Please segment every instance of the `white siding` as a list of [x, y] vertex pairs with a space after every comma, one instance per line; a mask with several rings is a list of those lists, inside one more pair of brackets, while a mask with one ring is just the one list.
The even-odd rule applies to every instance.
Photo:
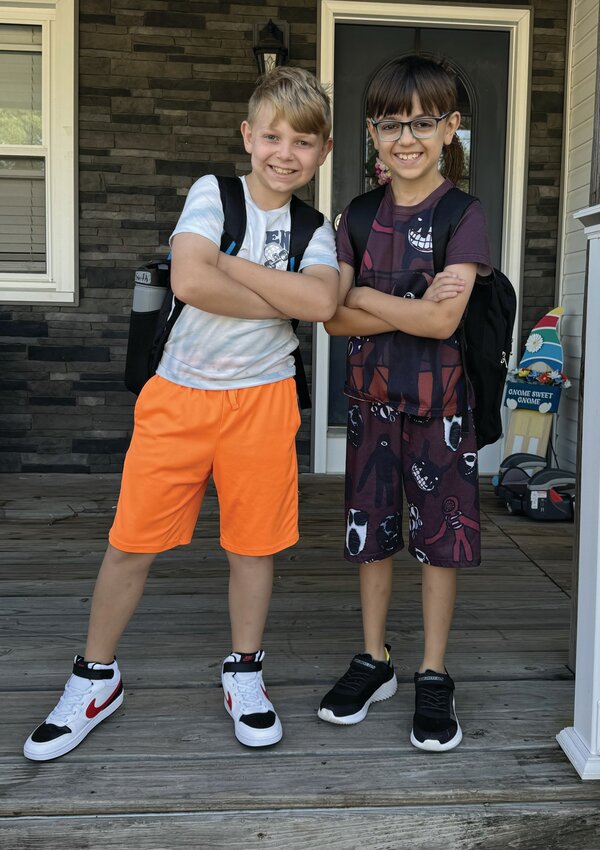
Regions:
[[571, 12], [571, 31], [567, 81], [568, 91], [565, 118], [565, 147], [563, 165], [563, 192], [561, 251], [559, 261], [559, 302], [566, 309], [560, 327], [564, 353], [564, 369], [574, 385], [563, 393], [556, 425], [556, 449], [559, 465], [569, 469], [575, 469], [576, 454], [579, 378], [581, 360], [581, 340], [586, 257], [586, 242], [581, 224], [573, 219], [573, 213], [589, 205], [589, 194], [596, 80], [599, 0], [573, 0]]

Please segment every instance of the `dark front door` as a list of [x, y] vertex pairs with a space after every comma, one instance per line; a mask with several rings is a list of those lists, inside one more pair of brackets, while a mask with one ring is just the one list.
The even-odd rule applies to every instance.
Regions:
[[[355, 24], [337, 24], [335, 32], [334, 136], [332, 214], [335, 219], [353, 197], [377, 185], [373, 164], [374, 159], [365, 124], [365, 100], [367, 87], [375, 72], [387, 61], [413, 52], [447, 60], [455, 71], [459, 82], [459, 108], [463, 117], [463, 125], [459, 133], [467, 154], [467, 166], [461, 187], [480, 198], [487, 218], [494, 265], [500, 265], [502, 233], [507, 104], [509, 33], [475, 29], [425, 28]], [[345, 425], [347, 405], [342, 393], [346, 339], [332, 337], [330, 352], [329, 425]]]

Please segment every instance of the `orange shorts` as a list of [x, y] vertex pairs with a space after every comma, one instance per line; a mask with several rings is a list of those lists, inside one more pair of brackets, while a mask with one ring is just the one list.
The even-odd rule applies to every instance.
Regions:
[[125, 460], [118, 507], [108, 540], [114, 547], [127, 552], [156, 553], [190, 542], [211, 473], [218, 493], [220, 512], [220, 543], [224, 549], [237, 554], [253, 556], [270, 555], [296, 543], [298, 539], [298, 489], [295, 438], [300, 422], [294, 378], [254, 387], [231, 390], [206, 390], [184, 387], [155, 375], [144, 387], [135, 406], [135, 428]]

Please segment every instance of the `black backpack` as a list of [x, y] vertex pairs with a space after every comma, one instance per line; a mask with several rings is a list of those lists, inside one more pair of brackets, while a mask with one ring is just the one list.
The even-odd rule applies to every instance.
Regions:
[[[465, 315], [456, 333], [460, 344], [464, 372], [473, 389], [475, 404], [473, 413], [478, 449], [495, 442], [502, 434], [501, 405], [512, 345], [512, 335], [517, 303], [514, 288], [506, 276], [494, 268], [491, 276], [486, 278], [477, 276]], [[432, 225], [432, 233], [434, 268], [436, 274], [443, 270], [447, 245], [464, 214], [475, 198], [453, 186], [440, 200], [435, 208]], [[348, 229], [355, 259], [355, 271], [357, 278], [373, 221], [385, 192], [385, 185], [352, 200], [348, 212]], [[465, 408], [462, 412], [464, 432], [468, 429], [467, 400], [465, 393]]]
[[[155, 374], [168, 338], [185, 304], [174, 296], [170, 284], [170, 259], [149, 262], [136, 272], [136, 283], [154, 284], [166, 292], [160, 308], [146, 312], [131, 311], [125, 369], [125, 386], [137, 395], [150, 377]], [[241, 247], [246, 229], [246, 209], [242, 181], [236, 177], [215, 176], [218, 182], [224, 215], [224, 227], [221, 239], [220, 250], [231, 255], [236, 255]], [[288, 271], [298, 271], [305, 250], [316, 229], [323, 224], [324, 218], [322, 214], [293, 195], [290, 204], [291, 227]], [[294, 352], [296, 388], [301, 408], [309, 408], [311, 403], [304, 366], [299, 347]], [[290, 321], [295, 332], [299, 321], [294, 319]]]

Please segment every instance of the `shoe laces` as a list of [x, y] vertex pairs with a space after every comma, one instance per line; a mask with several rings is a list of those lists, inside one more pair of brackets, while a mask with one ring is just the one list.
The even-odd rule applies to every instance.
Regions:
[[234, 673], [234, 679], [238, 693], [238, 697], [242, 707], [242, 714], [245, 715], [257, 713], [262, 713], [271, 710], [267, 702], [267, 699], [262, 688], [262, 677], [257, 673]]
[[444, 715], [449, 714], [451, 689], [442, 684], [432, 685], [426, 685], [422, 684], [417, 689], [417, 712], [422, 713]]
[[70, 720], [75, 716], [82, 707], [87, 697], [91, 692], [93, 688], [93, 684], [91, 680], [76, 676], [71, 676], [67, 682], [58, 703], [48, 717], [45, 723], [52, 723], [58, 725], [67, 725]]
[[339, 686], [343, 687], [352, 692], [358, 692], [362, 686], [370, 677], [375, 671], [352, 663], [346, 672], [341, 678], [338, 683]]

